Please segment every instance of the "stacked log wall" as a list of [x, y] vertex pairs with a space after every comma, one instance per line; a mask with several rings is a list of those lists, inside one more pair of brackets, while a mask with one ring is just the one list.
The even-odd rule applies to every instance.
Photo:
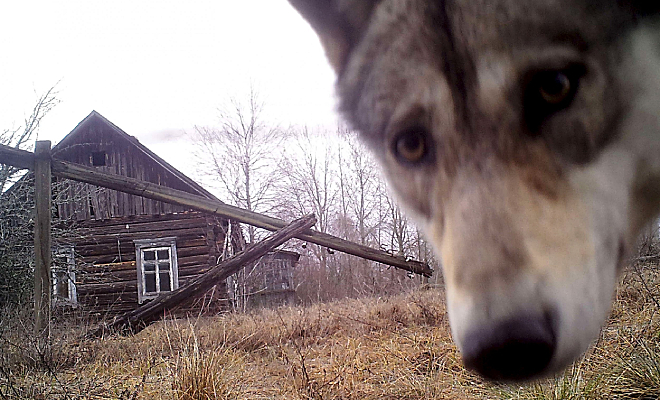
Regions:
[[[176, 237], [176, 244], [178, 264], [179, 287], [206, 271], [217, 264], [219, 245], [223, 243], [228, 221], [199, 213], [189, 212], [176, 214], [112, 218], [106, 220], [86, 221], [74, 230], [75, 234], [60, 243], [74, 246], [76, 257], [76, 286], [80, 310], [99, 316], [107, 316], [138, 308], [137, 281], [137, 267], [135, 259], [135, 245], [133, 241], [137, 239], [155, 239], [165, 237]], [[191, 311], [199, 312], [202, 306], [208, 307], [206, 311], [218, 310], [226, 306], [226, 284], [222, 282], [209, 292], [205, 298], [195, 303], [182, 305], [178, 311], [183, 313]]]

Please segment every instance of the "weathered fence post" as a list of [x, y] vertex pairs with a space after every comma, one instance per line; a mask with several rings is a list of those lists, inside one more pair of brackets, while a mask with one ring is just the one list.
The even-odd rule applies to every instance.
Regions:
[[51, 156], [51, 141], [37, 141], [35, 147], [35, 202], [36, 216], [34, 226], [35, 266], [34, 296], [35, 332], [36, 339], [49, 337], [50, 333], [51, 285]]

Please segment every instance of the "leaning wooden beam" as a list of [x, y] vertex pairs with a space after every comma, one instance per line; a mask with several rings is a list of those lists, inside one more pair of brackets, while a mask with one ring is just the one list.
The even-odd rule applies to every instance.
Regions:
[[239, 271], [241, 267], [254, 261], [293, 237], [307, 230], [316, 223], [316, 217], [312, 214], [295, 221], [274, 233], [265, 239], [250, 246], [236, 255], [224, 261], [187, 284], [171, 292], [161, 295], [155, 299], [117, 318], [111, 323], [107, 325], [102, 325], [87, 336], [92, 337], [98, 337], [108, 330], [113, 331], [129, 329], [135, 332], [140, 330], [151, 322], [159, 318], [165, 310], [171, 309], [184, 301], [202, 295], [213, 286]]
[[11, 147], [4, 145], [0, 145], [0, 163], [13, 166], [21, 169], [25, 169], [34, 170], [35, 160], [34, 155], [30, 152], [23, 150], [15, 149]]
[[[72, 163], [60, 161], [53, 159], [52, 164], [53, 174], [60, 177], [71, 179], [169, 203], [181, 205], [205, 212], [233, 219], [237, 221], [272, 231], [282, 228], [286, 225], [285, 221], [229, 205], [217, 200], [210, 199], [155, 184], [121, 176], [103, 173], [91, 168]], [[334, 236], [313, 230], [295, 236], [299, 239], [346, 253], [403, 269], [420, 275], [431, 276], [433, 271], [427, 264], [413, 260], [409, 260], [404, 257], [392, 255], [384, 251], [357, 244]], [[14, 149], [0, 145], [0, 162], [22, 168], [29, 168], [34, 159], [32, 153]]]

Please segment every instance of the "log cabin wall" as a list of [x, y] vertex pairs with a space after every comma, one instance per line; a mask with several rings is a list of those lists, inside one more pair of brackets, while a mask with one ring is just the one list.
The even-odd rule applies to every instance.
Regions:
[[[215, 265], [222, 252], [229, 221], [195, 212], [185, 212], [176, 214], [145, 216], [118, 217], [105, 220], [91, 220], [81, 224], [76, 230], [76, 236], [60, 241], [59, 246], [73, 246], [76, 264], [75, 278], [78, 308], [95, 316], [103, 317], [138, 308], [138, 293], [136, 255], [134, 240], [155, 239], [166, 237], [175, 237], [178, 268], [179, 287]], [[204, 306], [204, 311], [219, 311], [227, 306], [226, 282], [222, 282], [197, 301], [182, 305], [177, 311], [184, 313], [190, 311], [199, 312]]]

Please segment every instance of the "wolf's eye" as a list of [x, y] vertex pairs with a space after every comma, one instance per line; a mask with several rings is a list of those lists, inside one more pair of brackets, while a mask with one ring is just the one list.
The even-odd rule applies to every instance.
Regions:
[[566, 68], [558, 70], [547, 70], [534, 72], [528, 79], [524, 96], [524, 111], [526, 123], [532, 133], [537, 133], [544, 121], [556, 112], [566, 108], [570, 105], [576, 95], [581, 78], [586, 72], [586, 68], [584, 65], [575, 63]]
[[428, 135], [425, 129], [421, 128], [411, 128], [403, 131], [396, 136], [393, 143], [393, 149], [394, 153], [399, 160], [409, 163], [418, 163], [427, 155], [429, 150]]
[[549, 72], [540, 80], [538, 89], [542, 99], [549, 104], [555, 105], [564, 101], [571, 92], [572, 86], [572, 82], [566, 74], [562, 72]]

